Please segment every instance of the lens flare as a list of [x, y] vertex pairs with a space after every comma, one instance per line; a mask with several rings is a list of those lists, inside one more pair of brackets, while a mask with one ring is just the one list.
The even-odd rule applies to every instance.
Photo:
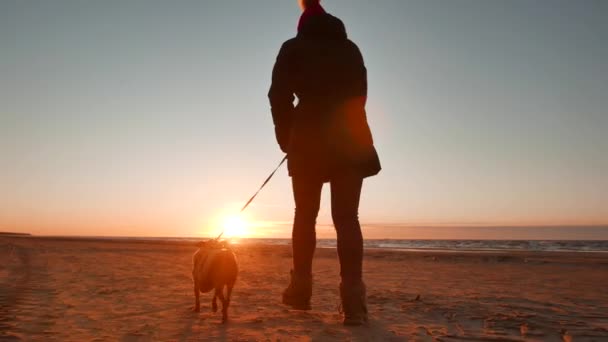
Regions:
[[241, 216], [233, 215], [234, 216], [229, 216], [225, 218], [222, 225], [224, 232], [224, 236], [229, 238], [232, 237], [238, 238], [239, 237], [244, 237], [248, 235], [249, 225], [247, 221]]

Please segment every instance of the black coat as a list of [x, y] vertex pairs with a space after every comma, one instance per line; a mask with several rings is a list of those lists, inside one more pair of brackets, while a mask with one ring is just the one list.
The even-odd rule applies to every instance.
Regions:
[[[302, 26], [296, 37], [285, 42], [280, 49], [273, 71], [269, 97], [277, 140], [282, 150], [288, 154], [288, 167], [290, 176], [304, 176], [319, 177], [326, 181], [347, 173], [353, 173], [366, 177], [377, 174], [381, 168], [367, 121], [365, 107], [367, 92], [367, 81], [366, 70], [361, 53], [356, 45], [348, 39], [343, 23], [337, 18], [328, 14], [314, 15]], [[296, 95], [298, 100], [297, 105], [293, 106]]]

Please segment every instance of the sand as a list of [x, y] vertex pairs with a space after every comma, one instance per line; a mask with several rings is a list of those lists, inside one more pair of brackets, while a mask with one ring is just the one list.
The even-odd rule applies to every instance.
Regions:
[[338, 312], [338, 266], [335, 249], [318, 249], [314, 265], [313, 311], [306, 312], [292, 311], [280, 304], [280, 293], [289, 280], [290, 246], [235, 245], [241, 271], [234, 292], [227, 325], [221, 325], [221, 314], [210, 312], [211, 294], [202, 294], [201, 313], [192, 313], [191, 257], [196, 248], [187, 243], [134, 242], [24, 237], [0, 237], [0, 340], [49, 341], [188, 341], [211, 340], [247, 341], [336, 340], [374, 341], [470, 341], [481, 340], [510, 341], [608, 341], [608, 253], [454, 252], [415, 252], [368, 250], [365, 257], [364, 276], [368, 286], [370, 324], [363, 327], [343, 327]]

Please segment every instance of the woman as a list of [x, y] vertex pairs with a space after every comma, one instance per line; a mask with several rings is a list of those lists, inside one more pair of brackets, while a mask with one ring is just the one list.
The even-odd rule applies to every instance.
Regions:
[[[324, 183], [329, 181], [331, 189], [332, 218], [337, 232], [337, 243], [341, 277], [340, 292], [345, 325], [360, 325], [367, 321], [365, 286], [362, 279], [363, 241], [358, 216], [358, 209], [363, 179], [378, 173], [381, 169], [366, 117], [365, 107], [367, 92], [366, 70], [359, 48], [348, 39], [344, 25], [339, 19], [325, 12], [318, 0], [300, 0], [303, 10], [298, 26], [298, 32], [296, 37], [285, 42], [280, 49], [273, 71], [269, 96], [277, 141], [282, 149], [288, 156], [288, 167], [292, 182], [296, 207], [292, 234], [293, 256], [293, 267], [290, 284], [283, 294], [283, 303], [296, 309], [309, 310], [312, 291], [312, 263], [316, 242], [315, 225], [320, 203], [321, 190]], [[299, 103], [294, 105], [296, 95]]]

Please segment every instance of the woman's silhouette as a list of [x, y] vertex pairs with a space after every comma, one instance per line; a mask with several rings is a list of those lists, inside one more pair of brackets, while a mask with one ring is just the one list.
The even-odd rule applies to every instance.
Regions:
[[[361, 325], [367, 320], [365, 288], [362, 278], [363, 241], [358, 216], [358, 209], [363, 179], [378, 173], [381, 168], [366, 117], [365, 107], [367, 92], [366, 70], [361, 53], [356, 45], [348, 39], [345, 28], [341, 20], [325, 12], [318, 0], [300, 0], [303, 10], [298, 26], [297, 36], [285, 42], [280, 49], [273, 71], [269, 96], [277, 140], [281, 148], [288, 156], [288, 167], [292, 182], [296, 208], [292, 234], [293, 256], [293, 267], [290, 284], [283, 294], [283, 303], [297, 309], [309, 310], [312, 291], [312, 263], [316, 242], [315, 225], [320, 203], [321, 188], [325, 182], [330, 182], [332, 217], [337, 233], [337, 246], [341, 270], [340, 294], [344, 313], [344, 325]], [[299, 102], [294, 105], [295, 96]]]

